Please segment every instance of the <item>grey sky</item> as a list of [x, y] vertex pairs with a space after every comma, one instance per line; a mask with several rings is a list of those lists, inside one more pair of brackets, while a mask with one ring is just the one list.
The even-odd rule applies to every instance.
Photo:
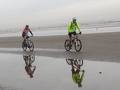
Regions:
[[118, 20], [120, 19], [120, 1], [118, 0], [0, 0], [0, 28], [5, 28], [3, 29], [11, 28], [22, 27], [26, 24], [30, 24], [32, 26], [41, 26], [54, 25], [58, 25], [67, 23], [73, 16], [77, 17], [80, 22], [93, 22], [105, 20], [109, 20], [113, 19]]

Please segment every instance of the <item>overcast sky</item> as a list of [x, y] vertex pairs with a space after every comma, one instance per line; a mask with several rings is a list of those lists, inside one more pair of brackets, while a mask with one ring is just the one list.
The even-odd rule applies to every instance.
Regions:
[[22, 27], [27, 24], [31, 25], [32, 27], [37, 26], [58, 25], [63, 24], [64, 24], [71, 20], [72, 17], [77, 17], [80, 22], [92, 22], [108, 20], [120, 20], [120, 0], [0, 0], [0, 29], [3, 28], [5, 29], [10, 28]]

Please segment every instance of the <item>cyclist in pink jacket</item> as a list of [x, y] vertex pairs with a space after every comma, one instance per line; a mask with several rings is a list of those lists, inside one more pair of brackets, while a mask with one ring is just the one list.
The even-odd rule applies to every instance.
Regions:
[[29, 25], [26, 25], [22, 33], [22, 38], [23, 36], [24, 40], [27, 38], [29, 38], [28, 33], [29, 31], [33, 37], [33, 34], [29, 27]]

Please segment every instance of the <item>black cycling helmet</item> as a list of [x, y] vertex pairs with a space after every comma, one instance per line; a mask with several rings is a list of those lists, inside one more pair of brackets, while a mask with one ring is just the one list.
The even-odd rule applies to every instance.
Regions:
[[76, 18], [74, 17], [72, 18], [73, 22], [76, 22]]
[[30, 26], [28, 25], [24, 26], [27, 28]]

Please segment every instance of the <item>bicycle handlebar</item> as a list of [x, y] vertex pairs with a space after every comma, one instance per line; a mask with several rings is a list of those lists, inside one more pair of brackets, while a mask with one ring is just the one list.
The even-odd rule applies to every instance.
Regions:
[[79, 32], [80, 36], [82, 33], [83, 32]]
[[33, 35], [32, 35], [28, 37], [33, 37]]

